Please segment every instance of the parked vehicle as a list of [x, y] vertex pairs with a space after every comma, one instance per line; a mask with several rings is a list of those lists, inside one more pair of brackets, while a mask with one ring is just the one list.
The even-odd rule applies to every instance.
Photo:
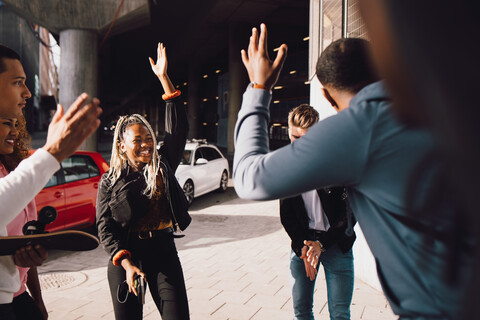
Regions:
[[95, 224], [96, 204], [96, 199], [99, 181], [101, 177], [110, 167], [98, 152], [77, 151], [72, 155], [61, 163], [61, 168], [54, 174], [40, 193], [35, 198], [37, 209], [39, 211], [46, 206], [51, 206], [56, 209], [58, 215], [56, 220], [46, 226], [46, 231], [56, 231], [66, 229], [81, 229], [93, 226]]
[[183, 188], [187, 201], [191, 204], [194, 198], [215, 190], [225, 191], [227, 188], [229, 173], [229, 166], [227, 160], [216, 146], [208, 143], [204, 140], [198, 140], [194, 139], [191, 141], [187, 141], [184, 152], [183, 158], [175, 174], [179, 183]]

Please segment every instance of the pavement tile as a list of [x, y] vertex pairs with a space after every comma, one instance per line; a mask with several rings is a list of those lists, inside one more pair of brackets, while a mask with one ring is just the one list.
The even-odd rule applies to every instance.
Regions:
[[252, 318], [261, 308], [256, 306], [239, 305], [235, 304], [224, 304], [218, 309], [210, 315], [220, 318], [225, 319], [230, 319], [247, 320]]
[[220, 293], [211, 299], [212, 302], [239, 304], [245, 304], [256, 294], [252, 293], [247, 293], [229, 290], [223, 291], [223, 289]]
[[[242, 320], [247, 319], [278, 320], [294, 318], [291, 297], [289, 266], [290, 241], [282, 227], [278, 215], [278, 201], [259, 202], [240, 200], [230, 187], [224, 194], [212, 193], [196, 199], [190, 209], [193, 219], [192, 223], [185, 233], [186, 237], [176, 240], [177, 248], [184, 272], [192, 320]], [[44, 300], [51, 320], [114, 320], [106, 269], [108, 257], [102, 247], [91, 251], [81, 252], [49, 251], [49, 258], [39, 269]], [[382, 293], [355, 278], [353, 301], [351, 308], [352, 320], [391, 320], [396, 319], [388, 305]], [[316, 320], [329, 320], [325, 278], [321, 267], [315, 286], [314, 309]], [[148, 291], [143, 315], [146, 320], [161, 319]], [[60, 279], [57, 286], [46, 281], [55, 281], [57, 275]]]
[[390, 308], [380, 309], [374, 307], [366, 306], [365, 306], [361, 319], [372, 320], [394, 320], [398, 319], [398, 317], [394, 315]]
[[276, 292], [278, 292], [283, 287], [280, 285], [276, 285], [260, 284], [257, 282], [245, 288], [242, 292], [254, 293], [266, 295], [274, 296]]
[[284, 297], [276, 296], [259, 294], [255, 294], [245, 305], [249, 305], [263, 307], [275, 310], [280, 310], [287, 302], [290, 298], [289, 296], [288, 298]]

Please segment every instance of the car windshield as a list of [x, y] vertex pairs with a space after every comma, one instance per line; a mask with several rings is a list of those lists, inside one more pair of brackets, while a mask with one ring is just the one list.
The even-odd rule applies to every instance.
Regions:
[[190, 165], [192, 160], [192, 151], [190, 150], [184, 150], [183, 156], [180, 163], [182, 165]]

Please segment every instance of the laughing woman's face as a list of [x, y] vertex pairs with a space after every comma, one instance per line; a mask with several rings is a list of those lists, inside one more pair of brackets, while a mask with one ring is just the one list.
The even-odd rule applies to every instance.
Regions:
[[4, 118], [0, 118], [0, 154], [4, 155], [13, 153], [14, 149], [15, 141], [18, 137], [19, 133], [17, 129], [18, 125], [18, 121], [14, 118], [10, 119]]
[[152, 158], [154, 145], [153, 138], [148, 129], [144, 125], [140, 124], [135, 124], [128, 127], [125, 132], [123, 136], [123, 141], [120, 145], [121, 151], [125, 153], [130, 165], [137, 171], [143, 168], [144, 165], [150, 162]]

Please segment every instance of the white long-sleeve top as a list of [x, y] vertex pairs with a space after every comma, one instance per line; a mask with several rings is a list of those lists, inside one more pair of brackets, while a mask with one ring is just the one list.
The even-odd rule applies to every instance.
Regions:
[[[59, 162], [48, 152], [42, 149], [38, 149], [34, 154], [20, 163], [18, 167], [7, 176], [0, 179], [0, 236], [7, 236], [6, 226], [11, 222], [44, 187], [50, 178], [60, 167]], [[19, 276], [18, 271], [13, 261], [12, 256], [0, 256], [0, 304], [8, 303], [12, 302], [13, 295], [20, 287]]]

